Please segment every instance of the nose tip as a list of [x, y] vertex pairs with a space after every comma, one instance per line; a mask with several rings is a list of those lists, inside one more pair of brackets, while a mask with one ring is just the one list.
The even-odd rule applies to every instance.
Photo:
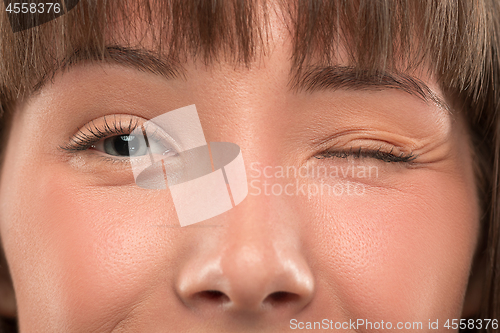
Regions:
[[311, 272], [305, 261], [300, 256], [291, 254], [281, 258], [275, 255], [266, 255], [261, 251], [247, 247], [243, 247], [237, 253], [216, 257], [211, 260], [201, 260], [193, 261], [185, 267], [180, 276], [176, 288], [179, 296], [185, 304], [199, 311], [212, 312], [217, 309], [233, 312], [249, 313], [284, 312], [290, 313], [299, 311], [309, 303], [314, 293], [314, 284]]

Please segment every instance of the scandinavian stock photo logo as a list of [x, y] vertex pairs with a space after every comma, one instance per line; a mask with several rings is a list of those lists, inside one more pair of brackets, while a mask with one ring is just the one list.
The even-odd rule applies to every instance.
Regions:
[[136, 184], [142, 188], [156, 190], [169, 188], [181, 227], [200, 222], [226, 212], [243, 201], [248, 193], [247, 179], [242, 154], [239, 146], [230, 142], [211, 142], [207, 144], [195, 105], [191, 105], [165, 113], [146, 122], [132, 131], [127, 138], [130, 160]]

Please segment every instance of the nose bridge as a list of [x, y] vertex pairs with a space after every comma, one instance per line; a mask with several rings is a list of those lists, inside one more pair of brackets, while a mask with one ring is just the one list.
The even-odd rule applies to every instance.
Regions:
[[[299, 311], [309, 303], [314, 293], [314, 279], [306, 258], [300, 247], [301, 243], [297, 207], [288, 196], [269, 196], [262, 192], [261, 186], [266, 179], [251, 168], [252, 163], [263, 165], [279, 165], [282, 129], [276, 125], [280, 109], [275, 107], [282, 96], [282, 92], [266, 81], [252, 81], [246, 76], [239, 81], [231, 80], [231, 84], [225, 92], [223, 101], [207, 99], [199, 109], [213, 110], [218, 117], [207, 113], [202, 116], [202, 123], [207, 124], [205, 134], [210, 142], [224, 141], [233, 142], [240, 146], [247, 174], [249, 189], [247, 197], [239, 204], [211, 221], [222, 226], [216, 238], [201, 238], [192, 256], [186, 259], [176, 281], [176, 290], [183, 302], [198, 313], [221, 313], [214, 310], [222, 304], [227, 313], [235, 312], [254, 313], [273, 312], [287, 313]], [[252, 188], [251, 181], [259, 178], [256, 184], [260, 191]], [[254, 98], [248, 98], [251, 93]]]
[[[284, 275], [283, 256], [294, 255], [298, 256], [298, 252], [293, 255], [291, 249], [296, 241], [293, 230], [287, 230], [283, 223], [277, 223], [276, 218], [273, 214], [273, 200], [260, 196], [249, 196], [245, 203], [235, 208], [228, 214], [229, 220], [223, 246], [224, 251], [221, 260], [221, 266], [227, 277], [243, 287], [243, 284], [254, 284], [254, 288], [269, 288], [278, 281], [267, 281], [274, 279], [279, 280], [280, 275]], [[283, 243], [284, 237], [288, 241]]]
[[[226, 250], [232, 249], [235, 254], [239, 253], [246, 258], [248, 257], [249, 263], [256, 262], [263, 263], [277, 260], [286, 254], [299, 253], [300, 231], [298, 228], [299, 224], [296, 220], [299, 215], [293, 202], [287, 200], [282, 196], [269, 195], [263, 191], [259, 192], [253, 191], [249, 191], [247, 198], [241, 203], [228, 212], [224, 219], [226, 224], [225, 245]], [[251, 181], [250, 176], [247, 180]]]

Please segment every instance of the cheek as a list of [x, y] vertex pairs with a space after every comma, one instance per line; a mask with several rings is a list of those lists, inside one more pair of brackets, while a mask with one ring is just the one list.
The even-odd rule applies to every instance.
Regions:
[[[45, 321], [50, 321], [67, 328], [72, 327], [90, 331], [114, 325], [138, 304], [148, 297], [151, 290], [168, 292], [169, 288], [159, 285], [173, 279], [169, 274], [173, 274], [176, 263], [175, 259], [183, 249], [175, 244], [183, 243], [183, 237], [167, 225], [179, 225], [168, 191], [143, 190], [136, 187], [101, 187], [89, 186], [82, 182], [81, 176], [74, 177], [63, 168], [53, 165], [34, 171], [27, 166], [22, 179], [13, 180], [13, 185], [17, 188], [16, 195], [10, 197], [9, 211], [16, 213], [3, 215], [8, 222], [7, 233], [3, 231], [13, 266], [13, 275], [19, 300], [20, 316], [25, 319], [41, 320], [37, 317], [42, 313]], [[163, 295], [165, 300], [173, 300], [172, 295]], [[46, 307], [40, 312], [39, 303]], [[157, 269], [162, 264], [166, 269]]]
[[321, 197], [316, 204], [322, 205], [317, 220], [322, 222], [315, 225], [314, 233], [323, 237], [315, 246], [321, 258], [320, 270], [327, 274], [336, 291], [343, 308], [354, 318], [366, 318], [376, 320], [419, 320], [426, 323], [429, 318], [459, 318], [470, 267], [478, 233], [478, 214], [472, 186], [457, 182], [458, 178], [427, 170], [411, 170], [411, 176], [405, 177], [405, 184], [395, 189], [366, 187], [363, 195], [346, 195], [334, 198]]

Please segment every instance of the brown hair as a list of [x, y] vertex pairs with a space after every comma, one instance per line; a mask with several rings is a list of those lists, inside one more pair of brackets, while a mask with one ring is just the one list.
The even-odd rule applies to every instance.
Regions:
[[[458, 106], [466, 115], [477, 159], [476, 172], [482, 211], [483, 240], [476, 256], [486, 258], [486, 275], [482, 298], [482, 307], [476, 318], [500, 318], [500, 198], [499, 194], [500, 132], [499, 108], [500, 96], [500, 4], [493, 0], [376, 1], [368, 0], [305, 0], [269, 2], [264, 1], [214, 0], [199, 1], [171, 0], [167, 1], [81, 0], [75, 8], [59, 18], [37, 27], [13, 34], [6, 14], [0, 15], [0, 98], [3, 120], [10, 114], [16, 101], [34, 92], [57, 71], [76, 61], [102, 59], [110, 56], [109, 47], [127, 44], [130, 37], [145, 27], [158, 55], [170, 62], [182, 63], [186, 57], [198, 58], [208, 64], [222, 59], [249, 67], [258, 56], [266, 53], [269, 34], [267, 13], [274, 9], [285, 21], [293, 39], [293, 52], [291, 56], [295, 77], [299, 76], [303, 68], [316, 63], [327, 64], [335, 63], [337, 45], [346, 46], [349, 64], [363, 72], [382, 73], [386, 71], [410, 71], [424, 65], [428, 67], [450, 99], [458, 101]], [[1, 125], [6, 130], [5, 120]]]

